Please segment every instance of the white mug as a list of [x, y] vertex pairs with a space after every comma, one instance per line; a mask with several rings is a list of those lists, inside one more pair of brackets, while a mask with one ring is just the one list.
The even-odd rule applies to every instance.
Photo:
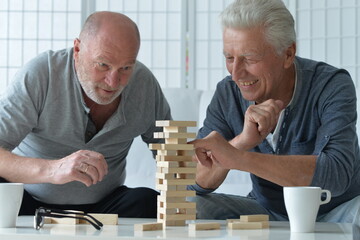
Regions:
[[0, 183], [0, 228], [7, 228], [16, 227], [16, 222], [19, 212], [21, 206], [24, 189], [24, 187], [22, 183]]
[[[327, 190], [323, 190], [319, 187], [284, 187], [284, 196], [285, 206], [289, 217], [290, 225], [291, 232], [314, 232], [315, 224], [316, 219], [320, 205], [328, 203], [331, 199], [331, 193]], [[326, 195], [326, 200], [321, 200], [321, 197], [324, 192]]]

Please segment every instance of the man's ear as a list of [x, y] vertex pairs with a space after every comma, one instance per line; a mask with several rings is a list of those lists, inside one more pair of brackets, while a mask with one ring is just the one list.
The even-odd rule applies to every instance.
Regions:
[[285, 55], [284, 68], [288, 68], [293, 64], [296, 52], [296, 43], [293, 43], [292, 45], [288, 47], [285, 51]]
[[80, 41], [81, 43], [80, 39], [76, 38], [74, 40], [74, 45], [73, 47], [74, 51], [73, 55], [74, 53], [74, 58], [76, 59], [78, 55], [78, 54], [80, 51]]

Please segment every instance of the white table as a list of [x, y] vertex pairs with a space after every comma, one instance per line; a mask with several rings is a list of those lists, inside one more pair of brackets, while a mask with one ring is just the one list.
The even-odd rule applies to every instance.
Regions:
[[[134, 224], [139, 223], [156, 222], [156, 219], [145, 219], [119, 218], [119, 225], [115, 226], [108, 225], [104, 226], [102, 230], [98, 231], [90, 225], [81, 225], [45, 224], [41, 230], [35, 230], [33, 227], [33, 217], [29, 216], [21, 216], [18, 219], [16, 228], [0, 228], [0, 239], [24, 239], [28, 240], [37, 239], [59, 239], [63, 240], [70, 239], [105, 239], [107, 240], [116, 239], [182, 239], [186, 238], [193, 239], [254, 239], [258, 240], [262, 239], [281, 240], [351, 240], [360, 239], [360, 228], [354, 227], [350, 224], [328, 223], [316, 223], [315, 233], [311, 233], [295, 234], [290, 232], [289, 226], [289, 222], [270, 222], [270, 228], [259, 230], [227, 230], [225, 221], [216, 221], [221, 223], [221, 230], [195, 231], [189, 231], [187, 226], [183, 227], [168, 227], [164, 230], [158, 231], [134, 231]], [[198, 220], [195, 222], [210, 222], [203, 220]]]

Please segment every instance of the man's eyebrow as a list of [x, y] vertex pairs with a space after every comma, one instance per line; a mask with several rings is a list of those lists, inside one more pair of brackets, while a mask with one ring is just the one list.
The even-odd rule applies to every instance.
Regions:
[[102, 55], [97, 55], [96, 57], [95, 55], [95, 59], [98, 61], [102, 61], [107, 62], [109, 61], [109, 59]]
[[[262, 56], [265, 54], [261, 54], [256, 52], [246, 52], [244, 53], [243, 53], [239, 55], [236, 56], [240, 56], [243, 57], [250, 56]], [[225, 57], [232, 56], [232, 55], [226, 52], [223, 52], [223, 53]]]

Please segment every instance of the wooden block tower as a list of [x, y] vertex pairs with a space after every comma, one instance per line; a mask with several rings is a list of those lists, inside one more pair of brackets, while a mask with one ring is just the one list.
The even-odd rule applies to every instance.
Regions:
[[195, 184], [196, 163], [191, 161], [194, 153], [193, 145], [187, 143], [187, 138], [196, 138], [196, 133], [187, 133], [187, 127], [193, 127], [197, 125], [195, 121], [169, 121], [156, 121], [156, 127], [163, 127], [163, 132], [154, 133], [154, 138], [161, 138], [165, 139], [165, 144], [150, 144], [149, 147], [152, 150], [157, 150], [157, 154], [156, 159], [157, 163], [156, 184], [156, 189], [160, 191], [158, 198], [158, 206], [157, 221], [163, 223], [163, 226], [185, 226], [187, 220], [196, 220], [196, 202], [186, 202], [186, 197], [195, 196], [195, 192], [186, 189], [187, 185]]

